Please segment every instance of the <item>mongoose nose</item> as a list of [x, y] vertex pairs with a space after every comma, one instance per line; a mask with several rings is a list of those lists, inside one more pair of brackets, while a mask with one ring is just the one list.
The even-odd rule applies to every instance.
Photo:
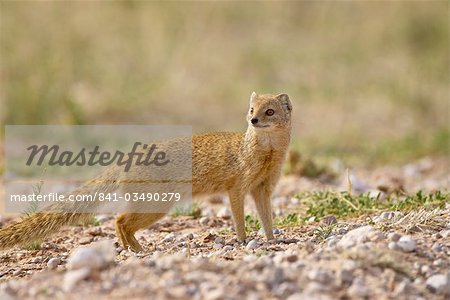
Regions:
[[252, 120], [251, 118], [251, 123], [254, 124], [258, 123], [258, 119], [257, 118], [253, 118]]

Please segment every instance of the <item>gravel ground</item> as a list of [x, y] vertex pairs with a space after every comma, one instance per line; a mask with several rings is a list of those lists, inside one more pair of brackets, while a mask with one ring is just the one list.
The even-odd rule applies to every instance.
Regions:
[[[418, 210], [406, 214], [401, 212], [380, 212], [355, 218], [338, 218], [329, 215], [319, 220], [311, 220], [299, 226], [274, 229], [276, 240], [267, 242], [261, 232], [251, 232], [244, 244], [235, 240], [229, 211], [223, 203], [227, 200], [216, 196], [201, 203], [202, 213], [201, 218], [168, 216], [152, 228], [138, 232], [138, 238], [146, 251], [136, 254], [124, 249], [117, 244], [112, 216], [97, 216], [99, 226], [69, 227], [43, 242], [40, 250], [26, 250], [18, 248], [0, 252], [0, 299], [35, 299], [46, 298], [69, 299], [91, 298], [100, 299], [122, 298], [181, 299], [357, 299], [450, 299], [450, 204], [432, 211]], [[448, 160], [426, 158], [402, 167], [388, 167], [375, 170], [356, 170], [352, 176], [355, 191], [360, 189], [364, 192], [401, 186], [409, 193], [420, 189], [449, 191]], [[345, 189], [345, 179], [327, 182], [291, 176], [282, 179], [274, 197], [275, 214], [282, 215], [302, 201], [291, 197], [294, 193], [327, 188]], [[8, 224], [12, 219], [2, 218], [1, 224]], [[326, 227], [332, 229], [325, 234]]]

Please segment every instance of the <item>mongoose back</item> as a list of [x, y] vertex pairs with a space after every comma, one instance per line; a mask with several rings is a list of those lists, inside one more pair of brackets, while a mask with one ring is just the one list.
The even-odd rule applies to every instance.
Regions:
[[[238, 240], [242, 241], [246, 239], [244, 211], [244, 198], [248, 193], [253, 197], [258, 214], [267, 239], [273, 239], [272, 222], [271, 195], [280, 176], [282, 164], [285, 158], [290, 141], [292, 104], [287, 94], [271, 95], [257, 95], [254, 91], [250, 98], [249, 110], [247, 116], [248, 127], [245, 133], [209, 133], [192, 136], [192, 195], [227, 192], [229, 196], [232, 215]], [[21, 221], [0, 230], [0, 250], [42, 239], [65, 225], [77, 223], [91, 217], [89, 213], [37, 213]], [[115, 226], [120, 243], [125, 247], [137, 252], [143, 249], [134, 236], [135, 232], [152, 225], [167, 213], [160, 213], [123, 213], [117, 216]], [[95, 191], [110, 192], [117, 190], [124, 184], [119, 181], [123, 176], [123, 171], [112, 168], [105, 171], [102, 175], [87, 182], [72, 193], [91, 193]]]

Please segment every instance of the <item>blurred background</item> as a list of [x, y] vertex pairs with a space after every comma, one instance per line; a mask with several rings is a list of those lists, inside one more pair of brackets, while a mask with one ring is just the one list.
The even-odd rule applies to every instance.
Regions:
[[[303, 155], [317, 159], [338, 158], [347, 164], [369, 166], [390, 163], [401, 163], [427, 155], [446, 155], [449, 149], [449, 25], [447, 1], [421, 2], [304, 2], [220, 3], [88, 2], [9, 2], [1, 2], [1, 101], [0, 116], [2, 124], [174, 124], [193, 125], [193, 132], [216, 131], [244, 131], [250, 93], [288, 93], [294, 103], [293, 146]], [[0, 144], [5, 137], [1, 130]]]

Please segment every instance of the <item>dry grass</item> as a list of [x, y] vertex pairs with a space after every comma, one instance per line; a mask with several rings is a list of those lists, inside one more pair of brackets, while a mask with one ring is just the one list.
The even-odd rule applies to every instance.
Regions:
[[[442, 218], [437, 218], [438, 216], [440, 217], [442, 213], [442, 209], [435, 209], [430, 211], [424, 210], [420, 210], [412, 211], [401, 217], [395, 220], [386, 222], [378, 225], [380, 227], [386, 230], [387, 228], [400, 230], [408, 233], [420, 231], [431, 230], [436, 230], [441, 229], [446, 227], [446, 223], [442, 221]], [[445, 216], [443, 220], [448, 219], [448, 215], [446, 219]]]

